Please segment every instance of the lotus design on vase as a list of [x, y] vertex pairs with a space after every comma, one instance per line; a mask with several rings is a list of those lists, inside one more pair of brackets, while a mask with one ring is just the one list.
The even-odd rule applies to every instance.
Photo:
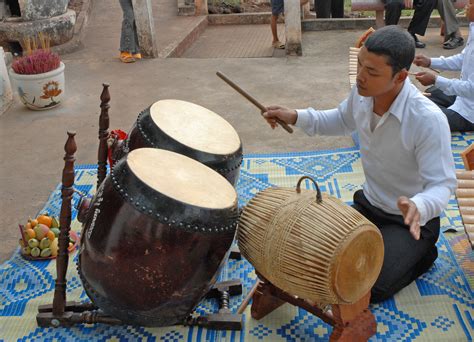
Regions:
[[59, 87], [59, 83], [55, 81], [48, 81], [43, 87], [43, 94], [39, 97], [42, 99], [50, 99], [51, 101], [50, 106], [53, 106], [59, 103], [54, 100], [54, 96], [55, 97], [59, 96], [62, 92], [62, 91]]

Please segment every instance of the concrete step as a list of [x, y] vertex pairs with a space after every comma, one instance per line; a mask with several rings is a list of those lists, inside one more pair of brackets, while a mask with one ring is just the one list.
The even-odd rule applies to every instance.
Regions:
[[186, 26], [182, 26], [181, 30], [169, 44], [163, 48], [160, 48], [158, 56], [161, 58], [176, 57], [181, 57], [189, 47], [193, 45], [200, 36], [206, 29], [208, 26], [207, 16], [201, 16], [197, 17], [183, 17], [177, 18], [187, 20]]

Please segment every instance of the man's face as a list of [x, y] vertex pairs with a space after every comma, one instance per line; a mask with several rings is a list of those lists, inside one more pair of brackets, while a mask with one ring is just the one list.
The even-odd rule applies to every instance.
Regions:
[[470, 0], [467, 5], [466, 8], [466, 15], [467, 19], [471, 22], [474, 22], [474, 0]]
[[370, 52], [363, 46], [358, 53], [357, 86], [359, 95], [367, 97], [375, 97], [386, 93], [394, 88], [399, 83], [398, 78], [398, 73], [392, 76], [392, 67], [388, 64], [385, 56], [381, 56]]

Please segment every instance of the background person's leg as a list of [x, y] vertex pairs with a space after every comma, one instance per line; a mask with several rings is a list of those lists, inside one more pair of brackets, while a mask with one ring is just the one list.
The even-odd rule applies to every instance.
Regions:
[[283, 13], [284, 11], [284, 0], [271, 0], [272, 13], [270, 27], [271, 25], [272, 38], [273, 36], [272, 46], [275, 48], [284, 49], [285, 45], [279, 41], [277, 27], [277, 22], [279, 15]]
[[401, 17], [401, 12], [404, 6], [402, 0], [382, 0], [385, 5], [385, 25], [397, 25], [399, 21], [400, 15]]
[[427, 93], [431, 94], [429, 97], [430, 100], [439, 106], [446, 107], [446, 108], [450, 106], [455, 102], [456, 98], [456, 96], [450, 96], [445, 94], [445, 93], [435, 86], [431, 86], [425, 90]]
[[440, 107], [443, 112], [446, 116], [448, 120], [449, 125], [452, 132], [457, 132], [474, 131], [474, 124], [469, 121], [462, 116], [458, 113], [448, 108], [442, 107]]
[[278, 16], [271, 15], [271, 30], [273, 39], [273, 43], [280, 41], [279, 40], [277, 30], [277, 22]]
[[464, 45], [464, 39], [463, 39], [459, 29], [459, 22], [456, 16], [456, 10], [453, 4], [452, 0], [438, 0], [438, 4], [437, 6], [440, 16], [444, 23], [444, 38], [443, 49], [454, 49], [463, 45]]
[[426, 31], [427, 26], [430, 18], [431, 13], [436, 6], [437, 2], [436, 0], [414, 0], [414, 7], [415, 11], [412, 19], [409, 25], [408, 30], [411, 34], [416, 34], [424, 36]]
[[120, 46], [120, 51], [134, 53], [138, 52], [138, 40], [136, 30], [133, 8], [131, 0], [119, 0], [120, 4], [122, 8], [123, 13], [123, 17], [121, 33]]
[[437, 0], [437, 8], [440, 14], [440, 16], [444, 23], [445, 31], [445, 40], [450, 39], [446, 37], [448, 37], [458, 32], [459, 28], [459, 23], [456, 17], [456, 10], [453, 4], [452, 0]]
[[344, 0], [331, 0], [331, 14], [332, 18], [344, 18]]
[[330, 17], [331, 7], [331, 0], [315, 0], [315, 5], [316, 17], [319, 18], [328, 18]]
[[455, 132], [474, 131], [474, 124], [465, 119], [462, 115], [448, 108], [453, 105], [456, 99], [456, 96], [445, 95], [445, 93], [435, 86], [431, 86], [425, 90], [432, 95], [428, 98], [432, 101], [440, 108], [447, 117], [451, 132]]

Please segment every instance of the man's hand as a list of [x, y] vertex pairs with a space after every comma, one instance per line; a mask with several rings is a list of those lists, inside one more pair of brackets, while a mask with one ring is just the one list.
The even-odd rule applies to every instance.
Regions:
[[410, 232], [415, 240], [419, 240], [420, 236], [420, 214], [417, 207], [415, 203], [405, 196], [400, 196], [397, 202], [398, 207], [402, 213], [404, 219], [404, 223], [410, 226]]
[[412, 9], [413, 7], [413, 0], [404, 0], [405, 9]]
[[422, 54], [417, 54], [419, 55], [416, 55], [413, 62], [415, 65], [428, 68], [431, 64], [431, 59], [428, 57]]
[[435, 74], [428, 72], [420, 72], [416, 73], [415, 77], [422, 85], [427, 86], [435, 84], [436, 78], [437, 77]]
[[269, 106], [263, 116], [273, 129], [279, 126], [276, 120], [276, 118], [281, 120], [288, 124], [295, 125], [297, 118], [297, 114], [296, 110], [292, 110], [284, 107], [278, 106]]

